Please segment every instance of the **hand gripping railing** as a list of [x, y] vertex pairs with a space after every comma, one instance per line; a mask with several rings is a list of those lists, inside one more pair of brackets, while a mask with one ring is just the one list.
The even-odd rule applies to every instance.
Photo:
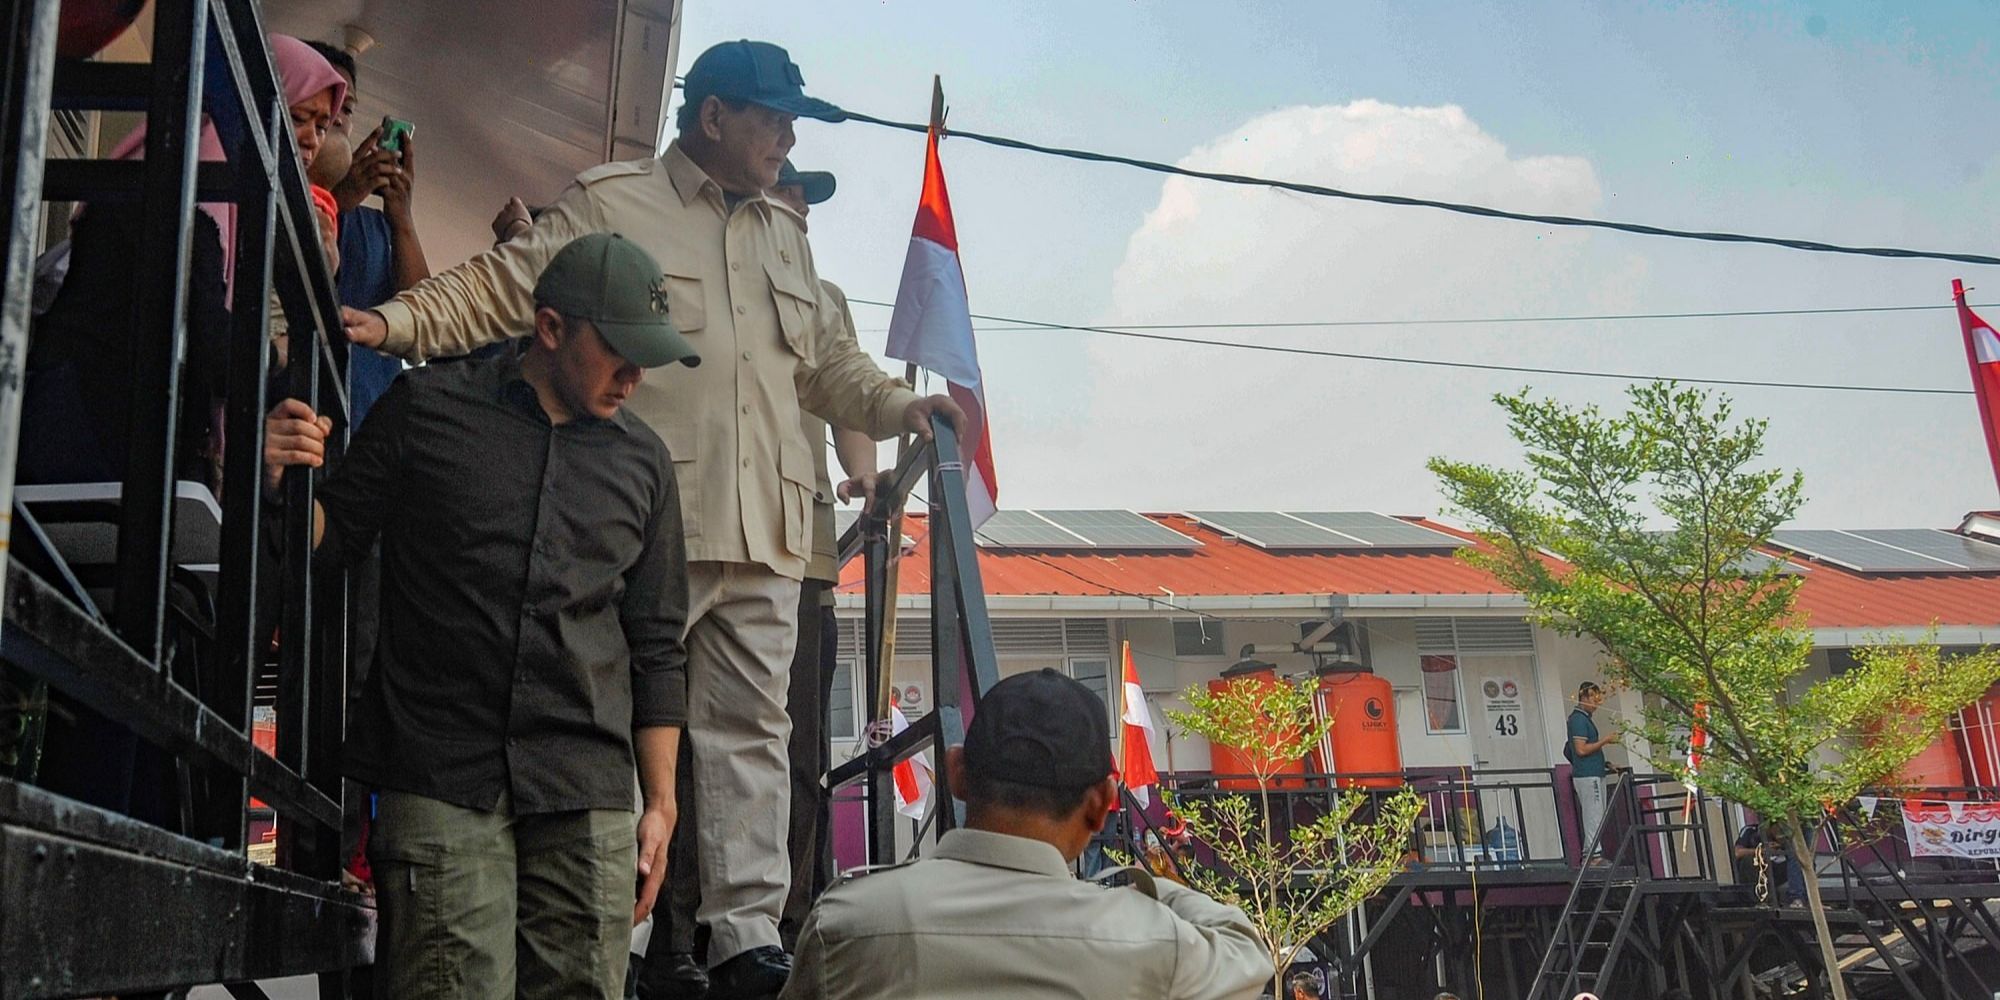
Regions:
[[[889, 683], [893, 664], [885, 661], [881, 638], [898, 600], [888, 587], [890, 561], [899, 557], [900, 539], [891, 539], [888, 527], [918, 481], [926, 478], [930, 512], [928, 523], [933, 710], [896, 735], [867, 741], [863, 753], [831, 770], [825, 779], [829, 793], [857, 780], [866, 780], [870, 864], [894, 862], [895, 795], [892, 772], [896, 764], [926, 749], [960, 745], [979, 699], [998, 681], [998, 670], [965, 491], [965, 474], [956, 433], [945, 419], [932, 419], [932, 438], [907, 452], [874, 503], [840, 540], [839, 559], [842, 564], [859, 553], [865, 562], [865, 682], [871, 705], [882, 703], [876, 696]], [[941, 759], [935, 784], [933, 828], [938, 836], [962, 822]], [[872, 720], [871, 733], [886, 732], [881, 720]]]

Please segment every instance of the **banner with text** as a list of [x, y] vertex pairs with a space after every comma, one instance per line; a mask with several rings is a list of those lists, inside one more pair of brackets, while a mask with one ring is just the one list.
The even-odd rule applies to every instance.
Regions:
[[2000, 858], [2000, 803], [1980, 803], [1904, 800], [1903, 815], [1910, 851], [1913, 856], [1950, 857], [1980, 859]]

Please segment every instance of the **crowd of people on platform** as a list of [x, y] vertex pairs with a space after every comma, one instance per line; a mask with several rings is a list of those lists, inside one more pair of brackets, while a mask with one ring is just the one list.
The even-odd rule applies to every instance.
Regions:
[[[1080, 881], [1073, 867], [1117, 799], [1104, 703], [1053, 670], [1008, 678], [989, 692], [942, 768], [967, 817], [924, 861], [830, 883], [823, 722], [833, 663], [834, 499], [871, 499], [879, 482], [874, 442], [967, 419], [947, 396], [920, 396], [860, 351], [844, 295], [816, 272], [806, 220], [836, 189], [831, 174], [793, 169], [794, 120], [839, 113], [803, 92], [803, 74], [781, 47], [747, 40], [713, 46], [688, 68], [675, 139], [659, 157], [593, 167], [541, 209], [514, 198], [495, 219], [493, 249], [433, 274], [416, 226], [417, 143], [407, 131], [356, 133], [355, 105], [366, 76], [348, 51], [277, 35], [269, 38], [351, 348], [345, 425], [282, 392], [289, 345], [282, 307], [239, 289], [235, 207], [203, 204], [193, 234], [174, 474], [219, 490], [232, 314], [269, 310], [266, 506], [282, 505], [287, 470], [324, 466], [312, 512], [318, 563], [346, 567], [354, 585], [352, 706], [342, 765], [367, 813], [353, 833], [351, 877], [379, 906], [373, 989], [383, 997], [732, 998], [1052, 996], [1254, 997], [1275, 981], [1245, 914], [1138, 866]], [[108, 203], [78, 210], [59, 287], [34, 326], [20, 475], [23, 482], [120, 482], [133, 445], [133, 280], [141, 210]], [[128, 769], [121, 783], [81, 774], [71, 783], [124, 812], [155, 784]], [[203, 129], [203, 159], [225, 156], [212, 128]], [[633, 927], [651, 920], [651, 938], [633, 955]], [[829, 434], [842, 472], [837, 485], [825, 462]], [[113, 155], [144, 155], [139, 135]]]

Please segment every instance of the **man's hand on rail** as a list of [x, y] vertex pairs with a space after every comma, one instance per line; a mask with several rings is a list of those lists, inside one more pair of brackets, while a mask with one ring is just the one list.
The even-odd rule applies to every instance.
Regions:
[[927, 440], [931, 438], [930, 418], [934, 415], [942, 416], [956, 430], [964, 430], [966, 417], [961, 408], [947, 395], [932, 395], [913, 402], [904, 410], [903, 423], [905, 431], [915, 434], [919, 440]]
[[319, 468], [325, 461], [325, 443], [332, 430], [331, 419], [317, 414], [302, 401], [287, 398], [274, 406], [267, 415], [264, 453], [267, 490], [279, 489], [286, 468], [300, 465]]

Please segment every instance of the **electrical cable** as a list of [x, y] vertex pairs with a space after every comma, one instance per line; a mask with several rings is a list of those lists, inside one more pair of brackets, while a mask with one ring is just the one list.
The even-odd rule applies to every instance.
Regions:
[[[1111, 327], [1038, 321], [1013, 317], [984, 316], [974, 317], [1026, 325], [1038, 329], [1081, 332], [1135, 339], [1293, 355], [1433, 367], [1643, 382], [1668, 380], [1661, 376], [1634, 373], [1508, 365], [1424, 358], [1214, 340], [1149, 333]], [[1682, 377], [1669, 379], [1682, 384], [1697, 385], [1948, 396], [1971, 396], [1975, 390], [1937, 387], [1795, 382], [1787, 381]], [[874, 300], [849, 298], [849, 302], [871, 305], [894, 305]]]
[[[1551, 226], [1603, 229], [1640, 235], [1713, 242], [1765, 245], [1810, 252], [1891, 258], [1940, 260], [1981, 265], [2000, 265], [2000, 257], [1960, 252], [1842, 245], [1810, 240], [1736, 233], [1683, 230], [1642, 224], [1568, 216], [1531, 214], [1477, 205], [1395, 195], [1357, 192], [1307, 183], [1201, 170], [1114, 154], [1044, 145], [1007, 137], [953, 129], [947, 129], [944, 135], [1001, 147], [1083, 161], [1119, 164], [1154, 172], [1238, 185], [1272, 188], [1301, 194], [1406, 207], [1421, 207], [1472, 216], [1533, 223]], [[847, 120], [918, 133], [928, 133], [928, 124], [893, 121], [845, 109], [840, 114]]]
[[[1287, 329], [1420, 326], [1541, 324], [1727, 318], [1843, 315], [1948, 310], [1956, 310], [1956, 304], [1918, 305], [1645, 313], [1496, 317], [1464, 317], [1357, 320], [1273, 321], [1138, 324], [1118, 323], [1097, 324], [1104, 329], [1122, 331], [1167, 330]], [[1011, 332], [1041, 330], [1047, 326], [1029, 324], [1004, 326], [975, 326], [976, 332]], [[893, 308], [894, 303], [850, 298], [852, 304]], [[1969, 308], [2000, 308], [2000, 303], [1974, 303]], [[887, 333], [888, 327], [859, 329], [863, 333]], [[972, 319], [999, 320], [995, 317], [972, 314]]]

